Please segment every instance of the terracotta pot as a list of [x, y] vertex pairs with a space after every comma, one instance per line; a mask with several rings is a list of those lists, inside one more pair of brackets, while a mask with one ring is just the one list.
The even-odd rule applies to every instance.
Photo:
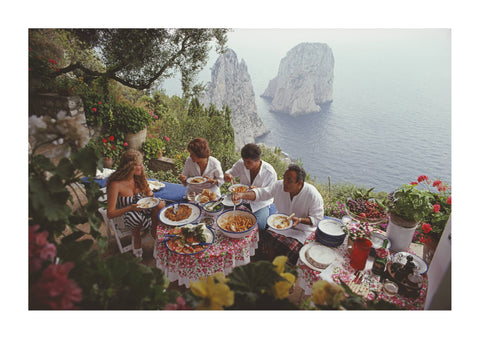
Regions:
[[103, 160], [103, 167], [106, 168], [113, 168], [114, 161], [113, 159], [108, 157], [104, 157]]
[[415, 232], [418, 222], [407, 221], [393, 214], [390, 214], [389, 221], [387, 227], [386, 235], [390, 240], [392, 244], [390, 250], [397, 252], [403, 251], [407, 251], [409, 247]]
[[125, 136], [125, 140], [128, 144], [128, 148], [131, 149], [141, 150], [141, 149], [143, 142], [145, 142], [147, 134], [147, 130], [146, 128], [136, 133], [127, 133]]

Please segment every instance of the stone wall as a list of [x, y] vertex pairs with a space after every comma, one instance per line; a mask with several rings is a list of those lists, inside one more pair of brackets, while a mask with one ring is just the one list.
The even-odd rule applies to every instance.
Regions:
[[38, 94], [30, 96], [29, 105], [29, 116], [33, 115], [40, 116], [49, 115], [55, 117], [59, 111], [63, 111], [67, 112], [67, 115], [74, 116], [78, 114], [84, 114], [83, 102], [79, 96], [61, 96], [57, 94], [52, 94], [48, 93], [46, 94]]

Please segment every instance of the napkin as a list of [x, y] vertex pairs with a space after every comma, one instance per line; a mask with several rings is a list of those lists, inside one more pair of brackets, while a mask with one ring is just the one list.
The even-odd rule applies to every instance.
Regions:
[[107, 168], [104, 168], [103, 171], [98, 170], [97, 168], [96, 173], [95, 179], [104, 179], [110, 176], [115, 170]]

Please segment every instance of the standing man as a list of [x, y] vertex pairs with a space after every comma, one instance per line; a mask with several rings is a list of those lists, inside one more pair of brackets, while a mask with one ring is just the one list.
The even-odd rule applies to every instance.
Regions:
[[288, 215], [295, 213], [293, 219], [293, 227], [287, 230], [280, 230], [268, 228], [265, 234], [263, 253], [267, 260], [271, 260], [278, 255], [287, 255], [289, 265], [295, 266], [298, 259], [299, 252], [306, 239], [315, 229], [317, 224], [324, 216], [324, 209], [323, 198], [314, 186], [305, 182], [306, 175], [305, 170], [296, 164], [290, 164], [285, 172], [283, 181], [279, 180], [267, 187], [261, 188], [255, 188], [244, 193], [234, 193], [233, 197], [235, 201], [242, 199], [256, 201], [261, 201], [273, 198], [276, 207], [279, 212]]

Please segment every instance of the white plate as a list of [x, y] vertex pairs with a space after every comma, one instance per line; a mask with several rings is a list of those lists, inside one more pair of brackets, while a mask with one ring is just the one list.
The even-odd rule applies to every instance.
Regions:
[[[234, 205], [233, 200], [232, 202], [232, 197], [231, 195], [227, 195], [224, 199], [222, 203], [224, 203], [222, 204], [229, 207], [233, 207]], [[243, 200], [241, 200], [234, 206], [238, 206], [242, 204]]]
[[205, 183], [207, 180], [206, 178], [199, 176], [195, 176], [197, 177], [191, 177], [186, 180], [188, 184], [196, 185]]
[[213, 201], [219, 197], [216, 195], [214, 196], [216, 197], [211, 200], [209, 200], [205, 202], [206, 201], [201, 201], [200, 202], [201, 198], [205, 198], [207, 196], [201, 196], [203, 195], [199, 194], [195, 196], [194, 201], [195, 201], [200, 204], [204, 204], [209, 202], [212, 201]]
[[149, 186], [152, 191], [158, 191], [165, 187], [165, 184], [156, 180], [149, 180], [148, 182]]
[[173, 207], [176, 203], [167, 206], [162, 209], [159, 214], [159, 218], [161, 222], [169, 226], [182, 226], [193, 222], [199, 218], [201, 214], [201, 208], [196, 205], [192, 203], [180, 203], [180, 205], [187, 205], [191, 207], [192, 211], [189, 217], [183, 220], [177, 221], [173, 221], [166, 217], [165, 213], [167, 209]]
[[338, 260], [338, 252], [329, 247], [325, 246], [322, 245], [316, 242], [312, 242], [305, 245], [300, 249], [299, 253], [299, 257], [305, 265], [309, 267], [311, 269], [320, 272], [324, 272], [322, 271], [329, 267], [327, 266], [326, 268], [322, 269], [316, 267], [309, 263], [307, 259], [306, 258], [306, 251], [312, 247], [315, 246], [320, 246], [324, 247], [328, 250], [333, 251], [335, 255], [335, 259], [331, 262], [333, 263], [337, 258]]
[[288, 216], [284, 214], [273, 214], [269, 216], [267, 220], [267, 224], [271, 227], [276, 229], [277, 230], [281, 231], [289, 229], [293, 226], [293, 221], [291, 218], [290, 221], [289, 226], [285, 228], [278, 228], [274, 226], [279, 223], [280, 220], [284, 218], [280, 218], [283, 217], [287, 218]]
[[397, 252], [393, 257], [392, 261], [395, 262], [401, 263], [403, 265], [407, 263], [407, 256], [411, 255], [413, 257], [413, 261], [417, 268], [418, 272], [418, 274], [423, 274], [427, 272], [428, 268], [428, 266], [424, 260], [416, 255], [408, 252]]
[[231, 185], [228, 189], [230, 192], [234, 192], [235, 189], [239, 187], [246, 187], [248, 192], [249, 188], [249, 186], [242, 184], [233, 184], [235, 185]]
[[155, 197], [144, 197], [137, 201], [138, 207], [142, 209], [150, 209], [156, 206], [160, 203], [160, 199]]

